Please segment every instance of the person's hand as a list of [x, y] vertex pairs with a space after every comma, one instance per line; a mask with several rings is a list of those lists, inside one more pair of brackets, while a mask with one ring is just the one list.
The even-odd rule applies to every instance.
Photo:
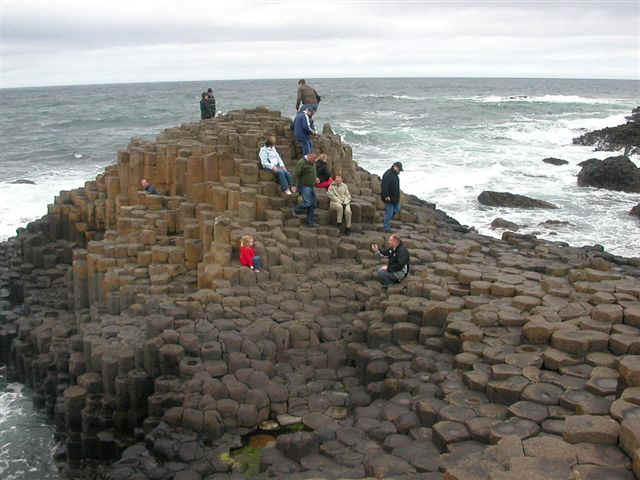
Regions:
[[292, 193], [296, 193], [297, 191], [297, 187], [295, 186], [291, 186], [290, 189]]
[[385, 266], [387, 265], [383, 266], [379, 269], [385, 271], [387, 270], [387, 266]]
[[277, 172], [278, 171], [278, 167], [274, 166], [273, 168], [272, 166], [272, 171], [275, 172]]
[[371, 244], [371, 250], [375, 253], [379, 252], [379, 248], [378, 244], [374, 243], [375, 244]]
[[316, 177], [315, 182], [316, 183], [320, 183], [320, 179]]
[[386, 197], [385, 198], [385, 202], [390, 202], [391, 200], [392, 199], [388, 196]]

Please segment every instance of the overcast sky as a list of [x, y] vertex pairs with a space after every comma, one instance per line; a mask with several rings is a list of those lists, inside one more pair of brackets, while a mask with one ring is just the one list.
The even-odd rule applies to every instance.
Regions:
[[479, 76], [609, 78], [640, 78], [640, 9], [638, 0], [509, 0], [434, 0], [410, 1], [358, 0], [344, 1], [314, 0], [245, 2], [241, 0], [216, 1], [212, 0], [99, 0], [0, 0], [0, 87], [151, 81], [364, 76]]

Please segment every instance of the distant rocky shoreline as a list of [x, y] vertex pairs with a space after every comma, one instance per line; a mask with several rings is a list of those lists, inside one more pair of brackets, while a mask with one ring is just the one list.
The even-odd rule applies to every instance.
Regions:
[[[404, 193], [396, 230], [411, 253], [411, 275], [385, 292], [372, 275], [379, 262], [369, 251], [370, 244], [384, 242], [379, 178], [357, 166], [350, 149], [328, 126], [313, 144], [329, 157], [331, 170], [341, 172], [353, 195], [353, 236], [340, 236], [330, 215], [326, 193], [319, 191], [318, 229], [309, 231], [290, 213], [295, 199], [281, 196], [269, 172], [259, 171], [255, 154], [267, 134], [278, 136], [277, 148], [288, 166], [298, 157], [287, 118], [261, 107], [165, 130], [154, 142], [135, 139], [117, 155], [117, 163], [82, 188], [60, 192], [43, 216], [0, 245], [0, 352], [12, 375], [35, 390], [34, 401], [51, 414], [65, 447], [59, 452], [74, 469], [95, 461], [103, 465], [99, 476], [108, 479], [216, 480], [246, 477], [292, 479], [380, 478], [440, 480], [534, 478], [631, 479], [640, 474], [640, 259], [611, 256], [598, 246], [581, 248], [506, 231], [500, 240], [476, 233], [426, 202]], [[267, 270], [257, 274], [237, 262], [239, 238], [252, 233]], [[246, 438], [277, 429], [272, 441], [253, 448]], [[149, 178], [164, 195], [151, 195], [137, 190], [140, 178]]]

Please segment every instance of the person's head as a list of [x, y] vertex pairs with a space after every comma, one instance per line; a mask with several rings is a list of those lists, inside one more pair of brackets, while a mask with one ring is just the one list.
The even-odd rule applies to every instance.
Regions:
[[399, 173], [403, 171], [403, 167], [401, 162], [396, 162], [394, 164], [393, 162], [392, 168], [397, 172], [395, 173]]
[[334, 178], [334, 183], [337, 185], [339, 185], [343, 183], [343, 178], [341, 174], [336, 174]]
[[304, 111], [310, 117], [312, 117], [314, 113], [314, 112], [313, 108], [309, 107], [306, 107]]
[[305, 83], [307, 82], [303, 79], [300, 79], [298, 82], [298, 84], [299, 86], [307, 84]]
[[313, 164], [314, 163], [317, 161], [317, 155], [313, 153], [308, 153], [310, 154], [305, 155], [305, 157], [308, 162]]
[[388, 238], [388, 245], [392, 248], [396, 248], [400, 245], [401, 241], [398, 235], [396, 234], [391, 234]]
[[206, 99], [207, 97], [207, 92], [202, 92], [201, 97], [203, 98], [201, 99]]
[[246, 234], [248, 235], [244, 235], [241, 237], [240, 244], [242, 247], [251, 246], [254, 244], [254, 238], [250, 235]]
[[213, 92], [211, 88], [208, 88], [207, 93], [207, 95], [212, 96], [213, 94]]
[[146, 178], [142, 178], [140, 182], [140, 183], [143, 188], [147, 188], [150, 184], [148, 180]]
[[265, 141], [265, 145], [269, 147], [272, 147], [276, 145], [276, 137], [272, 135], [268, 136], [267, 136]]
[[321, 161], [326, 163], [328, 160], [328, 156], [326, 154], [322, 153], [317, 156], [317, 161]]

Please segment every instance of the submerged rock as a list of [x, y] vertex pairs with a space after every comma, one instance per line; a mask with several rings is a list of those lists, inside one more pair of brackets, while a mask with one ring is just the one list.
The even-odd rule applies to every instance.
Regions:
[[490, 225], [492, 229], [506, 229], [514, 231], [518, 231], [520, 227], [519, 225], [515, 223], [502, 218], [497, 218], [492, 221]]
[[19, 179], [8, 183], [13, 184], [22, 184], [33, 185], [37, 184], [33, 181], [28, 179]]
[[622, 156], [616, 157], [609, 157], [601, 161], [591, 161], [583, 167], [578, 176], [577, 182], [579, 186], [588, 186], [612, 190], [630, 192], [640, 192], [640, 170], [628, 157]]
[[555, 165], [557, 166], [564, 165], [568, 164], [569, 162], [565, 160], [551, 157], [549, 157], [542, 160], [545, 163]]
[[539, 208], [542, 209], [555, 209], [559, 207], [549, 202], [532, 198], [522, 195], [506, 192], [484, 191], [478, 196], [478, 200], [481, 204], [489, 206], [496, 206], [516, 208], [531, 209]]

